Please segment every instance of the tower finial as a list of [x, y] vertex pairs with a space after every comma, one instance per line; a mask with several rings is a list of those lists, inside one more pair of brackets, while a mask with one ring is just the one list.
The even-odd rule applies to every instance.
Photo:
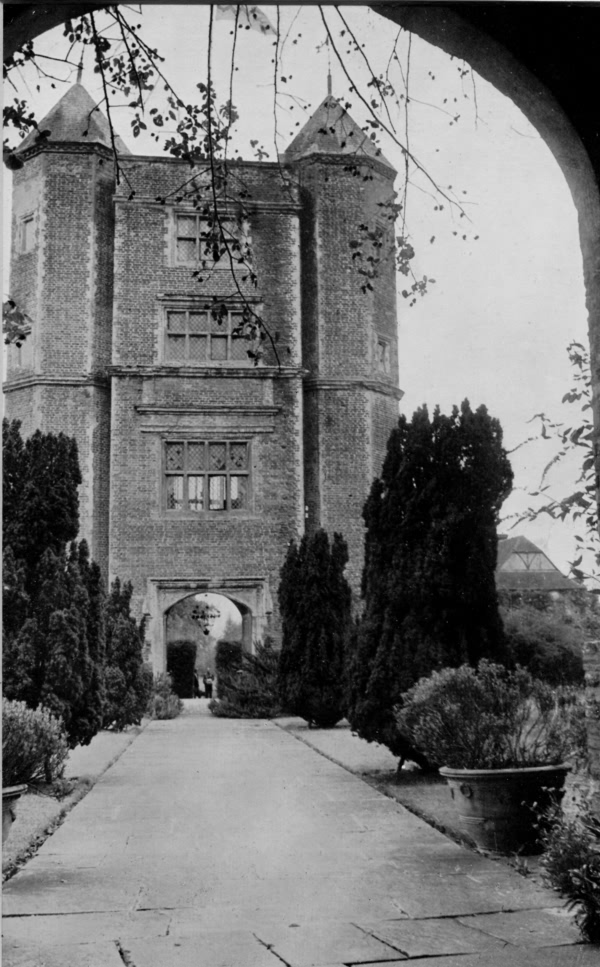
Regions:
[[77, 72], [77, 78], [76, 82], [77, 84], [81, 84], [82, 79], [83, 61], [83, 50], [82, 52]]
[[328, 71], [327, 80], [327, 93], [330, 98], [332, 95], [332, 79], [330, 70]]

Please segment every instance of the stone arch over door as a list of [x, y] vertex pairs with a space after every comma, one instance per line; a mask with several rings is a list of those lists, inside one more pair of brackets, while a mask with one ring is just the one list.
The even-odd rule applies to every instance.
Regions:
[[599, 76], [597, 51], [598, 13], [594, 23], [581, 8], [570, 18], [559, 4], [516, 5], [479, 3], [462, 6], [426, 4], [410, 5], [383, 3], [371, 5], [375, 12], [456, 58], [466, 61], [478, 74], [515, 103], [538, 132], [554, 156], [567, 182], [577, 211], [588, 317], [594, 408], [596, 451], [600, 454], [600, 138], [594, 111], [587, 107], [590, 91], [596, 88]]
[[189, 596], [208, 592], [228, 598], [240, 611], [242, 618], [242, 644], [246, 650], [251, 651], [255, 640], [262, 638], [270, 629], [272, 610], [271, 594], [265, 577], [223, 578], [214, 579], [199, 577], [182, 579], [148, 578], [144, 611], [147, 619], [146, 638], [154, 671], [158, 672], [166, 670], [166, 625], [167, 613], [171, 607]]

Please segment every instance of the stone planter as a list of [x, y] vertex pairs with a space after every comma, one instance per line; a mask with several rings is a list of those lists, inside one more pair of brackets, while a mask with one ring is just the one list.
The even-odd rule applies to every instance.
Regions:
[[27, 789], [27, 784], [25, 784], [2, 788], [2, 802], [3, 806], [2, 821], [2, 842], [4, 843], [8, 836], [12, 825], [15, 819], [16, 802]]
[[539, 832], [536, 826], [539, 814], [554, 803], [560, 802], [564, 793], [563, 788], [566, 775], [570, 768], [567, 764], [526, 768], [490, 770], [456, 769], [445, 767], [439, 770], [447, 781], [458, 812], [460, 828], [480, 849], [503, 855], [518, 853], [527, 855], [540, 851]]

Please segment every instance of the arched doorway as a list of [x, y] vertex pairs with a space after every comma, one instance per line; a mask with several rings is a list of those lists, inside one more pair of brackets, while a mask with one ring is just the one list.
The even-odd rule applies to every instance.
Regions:
[[166, 670], [172, 675], [175, 691], [183, 698], [193, 698], [195, 693], [194, 675], [200, 684], [206, 674], [215, 675], [215, 653], [217, 644], [221, 641], [240, 642], [245, 650], [252, 651], [252, 615], [248, 606], [222, 594], [202, 591], [194, 594], [184, 596], [165, 611]]
[[222, 640], [225, 634], [241, 624], [241, 633], [237, 636], [246, 651], [253, 651], [253, 641], [262, 639], [266, 633], [270, 633], [273, 607], [268, 583], [263, 576], [252, 577], [211, 579], [207, 578], [153, 578], [148, 580], [143, 610], [147, 618], [146, 636], [149, 648], [149, 657], [156, 673], [167, 669], [167, 642], [178, 637], [182, 640], [190, 636], [190, 625], [185, 623], [182, 615], [197, 608], [199, 612], [195, 619], [195, 632], [189, 640], [205, 642], [204, 619], [200, 613], [203, 608], [215, 608], [220, 614], [211, 618], [212, 624], [209, 631], [215, 641]]
[[207, 673], [215, 676], [215, 651], [218, 642], [224, 640], [243, 643], [245, 622], [247, 630], [251, 617], [248, 607], [239, 605], [225, 595], [208, 592], [200, 592], [184, 597], [169, 608], [165, 615], [166, 667], [172, 678], [175, 691], [183, 698], [193, 698], [197, 691], [195, 681], [201, 683]]

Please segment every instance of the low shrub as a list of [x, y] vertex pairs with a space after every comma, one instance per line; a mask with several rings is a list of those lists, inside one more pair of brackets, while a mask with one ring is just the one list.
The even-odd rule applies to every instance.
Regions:
[[217, 643], [215, 654], [215, 666], [217, 683], [218, 699], [223, 701], [229, 698], [235, 691], [238, 674], [242, 666], [243, 648], [241, 642], [222, 640]]
[[193, 698], [195, 693], [194, 682], [194, 676], [197, 648], [196, 642], [189, 640], [182, 639], [168, 643], [167, 649], [167, 671], [171, 677], [173, 690], [181, 698]]
[[[272, 640], [267, 637], [263, 643], [256, 641], [254, 654], [231, 649], [227, 654], [226, 661], [227, 670], [224, 691], [221, 677], [219, 677], [219, 697], [209, 702], [209, 709], [215, 716], [238, 718], [272, 718], [280, 713], [278, 678], [279, 653], [274, 647]], [[217, 675], [223, 675], [219, 670], [219, 660], [217, 656]]]
[[135, 670], [135, 674], [128, 679], [122, 670], [113, 666], [108, 668], [106, 675], [107, 692], [111, 699], [107, 706], [107, 712], [105, 716], [105, 728], [116, 731], [121, 731], [132, 725], [139, 725], [147, 711], [148, 705], [151, 699], [153, 688], [153, 676], [152, 669], [146, 664], [141, 664]]
[[592, 943], [600, 943], [600, 822], [592, 813], [588, 804], [584, 804], [581, 813], [576, 818], [565, 818], [558, 808], [545, 817], [541, 832], [541, 840], [544, 851], [541, 861], [542, 871], [546, 881], [568, 899], [568, 907], [575, 912], [575, 920], [585, 941]]
[[454, 768], [479, 769], [495, 769], [560, 764], [574, 751], [574, 720], [580, 716], [576, 702], [565, 693], [560, 700], [549, 685], [536, 679], [524, 668], [508, 669], [483, 659], [475, 669], [468, 665], [445, 669], [421, 680], [403, 696], [397, 719], [400, 730], [430, 762]]
[[165, 720], [172, 719], [180, 715], [183, 710], [183, 703], [181, 699], [173, 690], [171, 676], [167, 673], [158, 673], [154, 679], [154, 691], [150, 703], [148, 711], [150, 717], [161, 720]]
[[3, 702], [2, 725], [3, 786], [7, 787], [22, 784], [49, 783], [62, 777], [69, 750], [67, 735], [61, 720], [42, 707], [31, 709], [22, 701], [13, 701], [7, 700]]
[[585, 632], [574, 623], [567, 622], [566, 618], [554, 613], [549, 606], [545, 611], [531, 604], [501, 609], [509, 663], [525, 667], [535, 677], [554, 685], [583, 685], [584, 675], [581, 645]]

